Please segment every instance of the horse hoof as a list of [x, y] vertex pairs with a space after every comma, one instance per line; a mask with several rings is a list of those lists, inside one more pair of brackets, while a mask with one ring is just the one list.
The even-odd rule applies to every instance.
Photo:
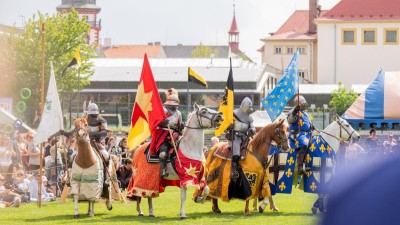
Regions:
[[264, 209], [260, 206], [258, 210], [261, 214], [262, 213], [264, 212]]
[[313, 214], [316, 214], [317, 212], [317, 208], [316, 207], [312, 207], [312, 209], [311, 209]]
[[155, 215], [149, 215], [149, 217], [155, 217]]
[[79, 214], [75, 215], [74, 216], [75, 219], [79, 218]]
[[251, 216], [251, 213], [248, 211], [249, 212], [245, 212], [245, 216]]
[[221, 213], [221, 210], [217, 209], [216, 210], [213, 206], [212, 211], [215, 213]]
[[279, 210], [278, 208], [274, 207], [270, 207], [270, 210], [276, 212], [280, 211]]
[[145, 214], [142, 213], [138, 214], [138, 216], [145, 216], [143, 215]]
[[107, 203], [107, 208], [110, 212], [113, 208], [113, 207], [110, 203], [109, 206]]
[[180, 219], [183, 220], [187, 219], [187, 217], [185, 216], [181, 216]]

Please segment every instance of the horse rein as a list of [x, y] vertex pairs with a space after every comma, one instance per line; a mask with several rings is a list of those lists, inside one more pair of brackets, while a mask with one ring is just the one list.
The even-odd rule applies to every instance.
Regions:
[[209, 112], [208, 113], [212, 115], [211, 117], [205, 115], [199, 112], [204, 111], [206, 111], [207, 112], [207, 109], [205, 108], [199, 109], [201, 110], [196, 111], [196, 116], [199, 123], [200, 127], [192, 127], [185, 125], [186, 128], [193, 129], [199, 129], [210, 128], [205, 126], [204, 126], [202, 122], [201, 118], [205, 118], [210, 120], [211, 122], [211, 126], [212, 128], [215, 124], [215, 118], [221, 114], [218, 112], [215, 113]]
[[277, 124], [279, 125], [276, 125], [274, 133], [276, 137], [277, 136], [279, 140], [279, 143], [277, 143], [278, 146], [281, 150], [283, 143], [284, 143], [288, 141], [288, 139], [286, 135], [284, 136], [287, 138], [281, 138], [280, 135], [280, 129], [281, 125]]
[[[340, 142], [341, 143], [346, 143], [350, 140], [352, 136], [355, 131], [354, 129], [353, 132], [350, 133], [347, 129], [345, 129], [342, 122], [337, 120], [335, 121], [339, 124], [340, 128], [339, 134], [339, 138], [333, 135], [322, 130], [319, 130], [315, 128], [316, 131], [320, 133], [322, 133], [334, 138]], [[340, 138], [342, 135], [342, 129], [344, 129], [349, 136], [346, 140], [344, 140]]]

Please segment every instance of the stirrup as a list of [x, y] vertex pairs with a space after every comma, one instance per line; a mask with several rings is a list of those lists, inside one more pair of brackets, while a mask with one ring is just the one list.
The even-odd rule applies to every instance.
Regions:
[[303, 169], [303, 166], [299, 167], [298, 168], [298, 175], [304, 175], [306, 171]]
[[166, 169], [162, 169], [160, 175], [161, 178], [166, 177], [169, 175], [169, 174]]
[[231, 172], [231, 179], [238, 179], [239, 177], [239, 172], [236, 170], [235, 170]]

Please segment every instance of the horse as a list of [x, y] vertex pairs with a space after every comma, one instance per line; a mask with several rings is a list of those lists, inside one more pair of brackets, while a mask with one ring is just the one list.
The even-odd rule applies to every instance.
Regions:
[[[87, 215], [94, 216], [94, 202], [99, 200], [103, 190], [104, 173], [103, 160], [101, 153], [92, 148], [87, 131], [87, 118], [83, 117], [74, 120], [75, 127], [73, 131], [73, 136], [77, 142], [77, 153], [74, 159], [71, 171], [71, 179], [70, 184], [71, 186], [69, 194], [73, 196], [74, 204], [74, 218], [79, 218], [78, 204], [78, 200], [88, 200], [89, 205], [88, 208]], [[112, 206], [110, 202], [110, 198], [106, 198], [106, 205], [108, 210], [112, 210]], [[110, 161], [111, 167], [112, 165], [111, 159]], [[112, 186], [113, 182], [109, 184]]]
[[[287, 136], [288, 126], [282, 118], [280, 120], [269, 124], [261, 129], [251, 141], [248, 146], [249, 147], [247, 155], [244, 159], [240, 161], [240, 166], [250, 184], [251, 190], [251, 196], [246, 198], [246, 202], [244, 212], [246, 216], [250, 215], [249, 206], [249, 199], [261, 197], [264, 198], [260, 208], [264, 209], [269, 202], [270, 192], [268, 184], [268, 178], [269, 174], [267, 169], [268, 159], [268, 154], [272, 140], [276, 142], [283, 150], [289, 149], [289, 144]], [[216, 213], [222, 213], [218, 206], [218, 199], [229, 201], [228, 191], [231, 180], [230, 178], [231, 162], [231, 150], [226, 146], [228, 146], [227, 142], [220, 142], [212, 147], [207, 154], [205, 173], [206, 175], [206, 181], [209, 185], [210, 191], [208, 197], [212, 198], [212, 211]]]
[[136, 209], [140, 217], [144, 215], [140, 205], [142, 197], [148, 197], [149, 213], [149, 217], [154, 217], [152, 198], [159, 196], [159, 193], [163, 192], [165, 186], [176, 186], [180, 187], [180, 193], [181, 201], [179, 217], [184, 220], [187, 217], [184, 210], [184, 206], [186, 198], [186, 190], [187, 186], [194, 186], [200, 189], [204, 190], [204, 194], [198, 198], [199, 203], [205, 199], [208, 192], [208, 188], [204, 182], [202, 161], [206, 160], [203, 152], [204, 140], [204, 135], [203, 130], [205, 129], [218, 127], [223, 119], [222, 114], [214, 110], [195, 104], [193, 112], [189, 114], [182, 136], [178, 141], [177, 154], [177, 158], [167, 163], [168, 176], [161, 179], [159, 176], [160, 167], [158, 163], [148, 163], [145, 152], [150, 143], [148, 142], [138, 147], [133, 156], [133, 174], [127, 189], [127, 198], [137, 201], [137, 205]]
[[[304, 191], [307, 192], [319, 194], [319, 197], [312, 207], [312, 212], [316, 213], [318, 209], [322, 212], [325, 211], [324, 206], [324, 198], [328, 196], [326, 195], [329, 181], [334, 172], [334, 165], [336, 161], [336, 154], [340, 146], [347, 143], [351, 138], [359, 140], [361, 136], [349, 125], [347, 121], [336, 115], [336, 119], [323, 130], [315, 129], [320, 135], [313, 136], [310, 141], [309, 148], [306, 155], [306, 166], [312, 169], [311, 171], [307, 171], [305, 175], [298, 177], [297, 184], [304, 185]], [[270, 164], [270, 171], [275, 171], [275, 178], [270, 184], [272, 194], [279, 193], [291, 193], [292, 183], [294, 179], [295, 161], [297, 153], [293, 148], [287, 153], [270, 155], [272, 162], [272, 157], [285, 157], [286, 164], [283, 171], [276, 169], [278, 165], [273, 163]], [[277, 158], [275, 162], [282, 161], [278, 158]], [[255, 205], [253, 210], [257, 210]], [[317, 169], [317, 164], [319, 165]]]

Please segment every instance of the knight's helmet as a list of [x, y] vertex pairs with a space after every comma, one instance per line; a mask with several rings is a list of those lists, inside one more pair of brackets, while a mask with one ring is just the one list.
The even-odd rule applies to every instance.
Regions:
[[179, 102], [180, 103], [177, 90], [173, 88], [168, 89], [165, 93], [166, 95], [166, 100], [164, 104], [164, 105], [171, 106], [179, 106]]
[[253, 104], [251, 100], [249, 99], [251, 98], [245, 97], [242, 102], [240, 106], [240, 109], [245, 113], [248, 115], [249, 115], [253, 112], [254, 112], [253, 108]]
[[308, 104], [305, 98], [303, 97], [305, 96], [299, 95], [300, 96], [296, 95], [294, 98], [294, 105], [297, 106], [295, 105], [300, 105], [301, 109], [304, 110], [308, 108]]
[[87, 114], [90, 115], [98, 115], [99, 113], [99, 109], [97, 105], [98, 104], [93, 103], [89, 103], [88, 107], [87, 108]]

